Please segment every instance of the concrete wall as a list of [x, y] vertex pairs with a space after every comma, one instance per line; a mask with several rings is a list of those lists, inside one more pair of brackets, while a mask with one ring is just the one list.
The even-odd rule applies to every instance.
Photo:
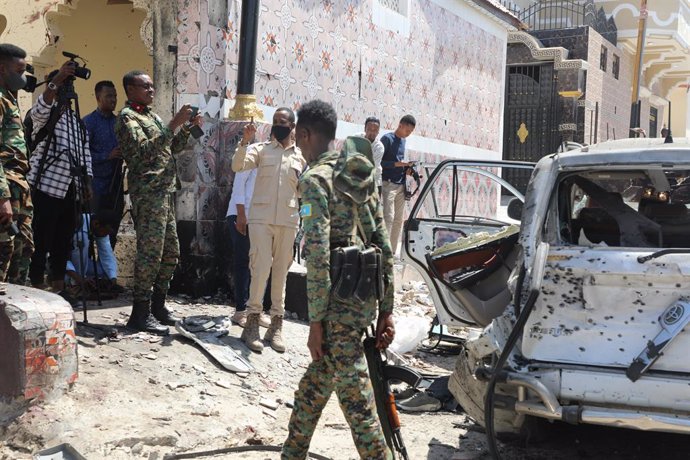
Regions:
[[131, 5], [124, 4], [114, 5], [107, 5], [102, 1], [80, 1], [75, 10], [69, 16], [53, 13], [47, 16], [48, 25], [60, 37], [56, 44], [45, 49], [41, 55], [40, 61], [47, 63], [51, 62], [55, 64], [39, 69], [41, 80], [45, 73], [58, 66], [67, 59], [60, 53], [67, 51], [80, 55], [87, 60], [87, 65], [92, 71], [91, 78], [87, 80], [76, 79], [75, 88], [80, 97], [81, 113], [85, 115], [95, 109], [94, 85], [101, 80], [112, 80], [116, 85], [119, 96], [119, 107], [125, 103], [124, 91], [121, 84], [122, 76], [127, 72], [134, 69], [142, 70], [152, 74], [153, 68], [153, 60], [139, 36], [139, 29], [146, 16], [143, 11], [133, 10]]
[[[93, 86], [100, 79], [120, 80], [125, 71], [137, 66], [149, 71], [152, 67], [152, 58], [146, 58], [147, 51], [142, 55], [142, 49], [149, 50], [151, 43], [142, 44], [142, 37], [150, 32], [146, 19], [151, 3], [144, 0], [134, 0], [134, 5], [109, 4], [104, 0], [37, 0], [29, 2], [18, 2], [11, 0], [0, 0], [0, 8], [6, 20], [6, 28], [0, 27], [0, 41], [13, 43], [27, 50], [29, 61], [36, 67], [39, 79], [66, 60], [60, 53], [65, 50], [80, 54], [88, 60], [88, 65], [94, 72], [91, 80], [87, 82], [77, 82], [77, 90], [81, 97], [82, 112], [86, 113], [95, 107], [93, 100]], [[29, 93], [19, 92], [20, 109], [27, 110], [31, 106], [33, 98]]]
[[[672, 104], [671, 112], [671, 129], [674, 137], [690, 137], [690, 117], [685, 116], [688, 110], [688, 96], [689, 94], [686, 88], [679, 87], [672, 90], [669, 94], [669, 98]], [[665, 116], [666, 122], [668, 125], [668, 115]]]
[[[586, 99], [590, 108], [599, 102], [598, 142], [616, 138], [617, 139], [629, 137], [631, 105], [632, 57], [603, 38], [598, 32], [589, 28], [588, 60], [590, 65], [587, 75], [587, 82]], [[620, 62], [619, 79], [614, 78], [612, 71], [613, 55], [620, 56]], [[600, 57], [602, 45], [608, 49], [606, 71], [600, 70]], [[585, 116], [585, 132], [588, 137], [591, 127], [591, 121], [590, 116]]]

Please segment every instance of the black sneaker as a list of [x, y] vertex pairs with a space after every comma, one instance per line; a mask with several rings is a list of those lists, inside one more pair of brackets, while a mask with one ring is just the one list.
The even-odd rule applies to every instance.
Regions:
[[80, 300], [75, 298], [65, 289], [62, 290], [56, 293], [58, 295], [68, 302], [73, 308], [78, 308], [82, 306], [82, 305]]
[[408, 412], [432, 412], [440, 410], [443, 404], [437, 399], [425, 392], [421, 392], [407, 399], [397, 402], [398, 409]]
[[109, 280], [109, 287], [110, 291], [116, 294], [121, 294], [125, 292], [126, 290], [123, 286], [119, 285], [116, 280]]

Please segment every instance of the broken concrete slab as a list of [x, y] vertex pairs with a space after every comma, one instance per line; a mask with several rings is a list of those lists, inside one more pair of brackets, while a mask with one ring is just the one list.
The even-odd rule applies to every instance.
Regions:
[[34, 455], [34, 460], [86, 460], [86, 458], [79, 453], [74, 447], [67, 443], [65, 443], [54, 447], [43, 450]]
[[75, 322], [73, 309], [61, 296], [32, 288], [9, 284], [6, 288], [6, 293], [0, 301], [0, 347], [3, 351], [0, 355], [0, 424], [16, 417], [32, 401], [51, 399], [63, 393], [77, 380], [78, 370], [77, 341], [75, 333]]

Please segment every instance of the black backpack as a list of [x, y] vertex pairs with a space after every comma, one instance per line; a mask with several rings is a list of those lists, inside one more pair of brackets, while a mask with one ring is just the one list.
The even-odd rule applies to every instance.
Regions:
[[31, 117], [31, 109], [28, 110], [24, 119], [24, 136], [28, 151], [30, 155], [54, 128], [60, 117], [57, 106], [52, 106], [50, 116], [48, 122], [37, 132], [35, 138], [32, 140], [33, 128], [33, 121]]

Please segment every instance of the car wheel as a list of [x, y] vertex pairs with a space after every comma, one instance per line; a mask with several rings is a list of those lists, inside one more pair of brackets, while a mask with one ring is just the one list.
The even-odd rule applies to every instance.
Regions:
[[[466, 414], [483, 427], [485, 426], [484, 405], [488, 382], [479, 380], [473, 375], [477, 365], [472, 361], [464, 347], [456, 362], [455, 369], [449, 380], [449, 389]], [[506, 387], [502, 385], [497, 385], [496, 398], [494, 413], [494, 429], [497, 434], [520, 434], [525, 418], [508, 409], [500, 408], [501, 396], [514, 399], [517, 395], [515, 391], [506, 391]]]

